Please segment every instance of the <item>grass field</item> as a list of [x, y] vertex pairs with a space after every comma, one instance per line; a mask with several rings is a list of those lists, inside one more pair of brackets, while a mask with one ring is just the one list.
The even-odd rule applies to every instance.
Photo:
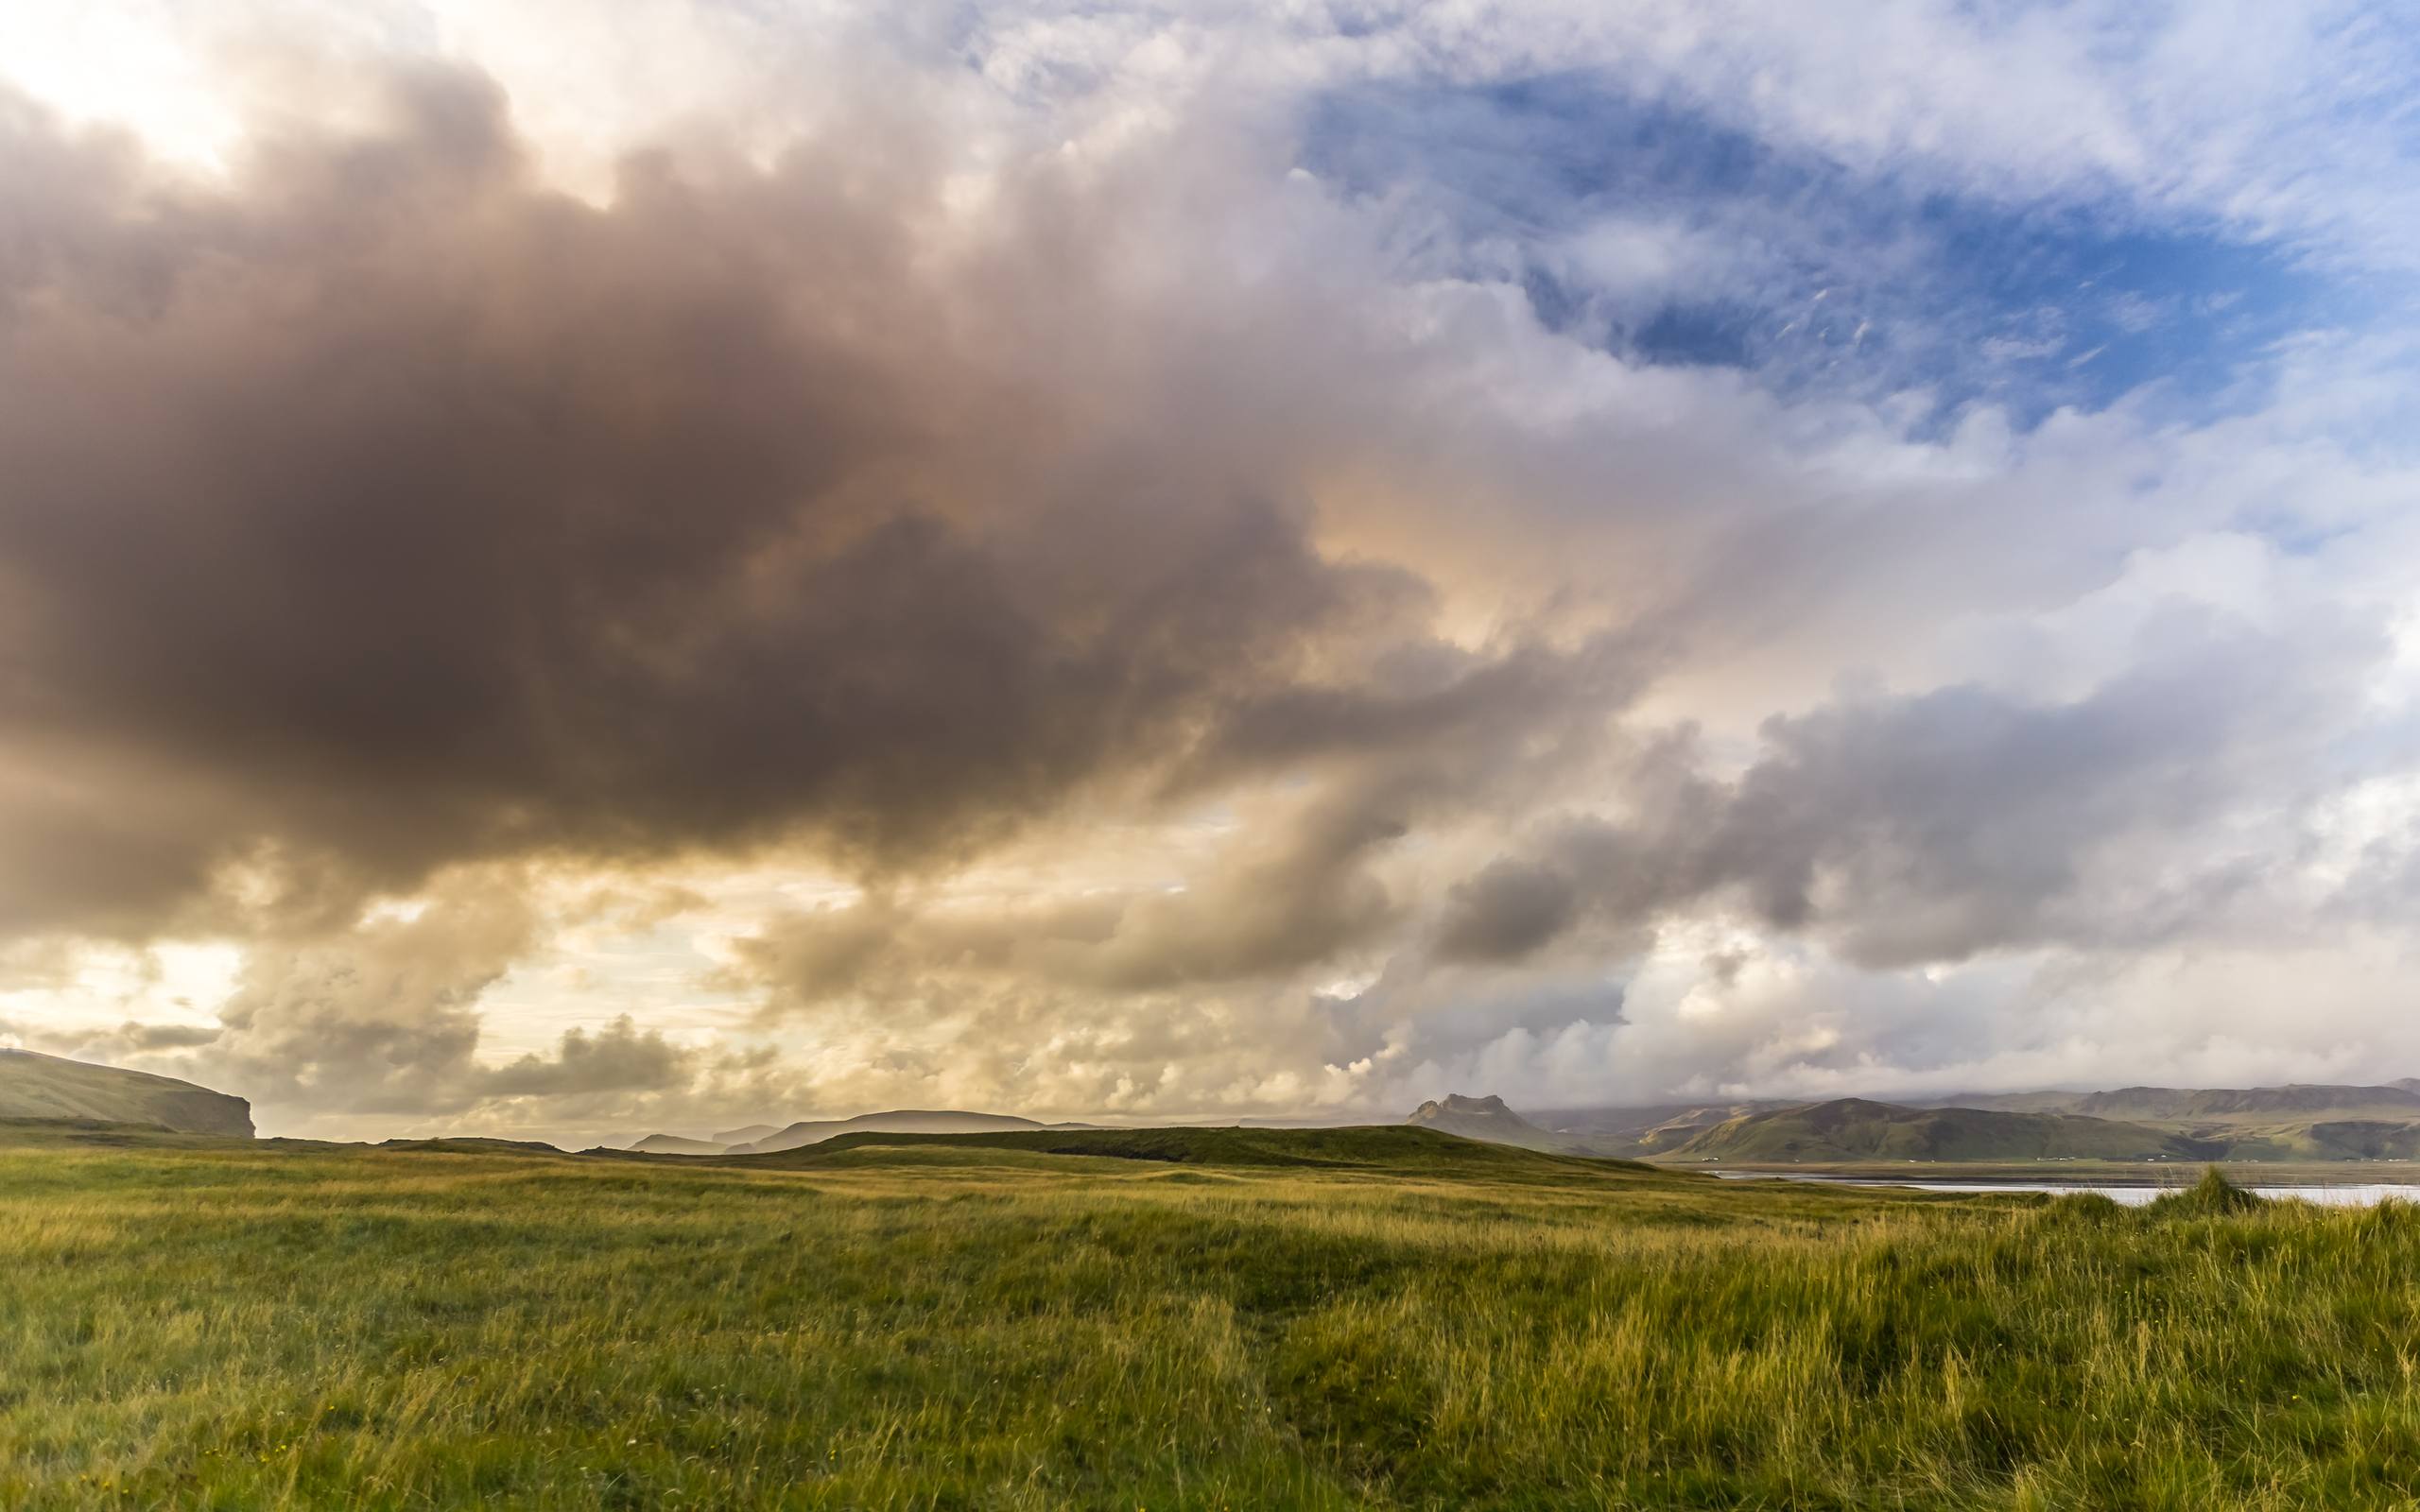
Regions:
[[725, 1164], [292, 1145], [0, 1132], [0, 1507], [2386, 1507], [2420, 1497], [2420, 1209], [2319, 1211], [2203, 1191], [2129, 1213], [2097, 1198], [1958, 1198], [1736, 1183], [1482, 1147], [1413, 1129], [1117, 1136], [1056, 1137], [863, 1142]]

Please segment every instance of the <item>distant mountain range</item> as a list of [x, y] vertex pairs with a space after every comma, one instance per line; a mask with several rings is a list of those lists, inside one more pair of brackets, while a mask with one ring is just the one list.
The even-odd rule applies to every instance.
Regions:
[[2114, 1091], [1975, 1094], [1894, 1104], [1853, 1097], [1810, 1103], [1770, 1101], [1557, 1110], [1524, 1119], [1497, 1099], [1453, 1096], [1425, 1105], [1408, 1120], [1476, 1139], [1566, 1153], [1712, 1162], [1778, 1163], [1886, 1160], [2008, 1161], [2047, 1160], [2420, 1160], [2420, 1078], [2373, 1085], [2296, 1085], [2240, 1089], [2126, 1088]]
[[2095, 1117], [2159, 1121], [2232, 1120], [2252, 1116], [2288, 1116], [2359, 1112], [2420, 1119], [2420, 1081], [2409, 1080], [2372, 1086], [2305, 1084], [2242, 1089], [2192, 1090], [2138, 1086], [2099, 1092], [2028, 1092], [2005, 1094], [1971, 1094], [1923, 1101], [1915, 1106], [1947, 1106], [2013, 1111], [2078, 1113]]
[[1736, 1117], [1703, 1131], [1668, 1152], [1673, 1159], [1759, 1162], [1892, 1160], [2213, 1160], [2226, 1156], [2225, 1144], [2133, 1123], [2059, 1112], [2023, 1112], [1959, 1108], [1917, 1108], [1852, 1098]]
[[[2420, 1079], [2377, 1085], [2192, 1090], [2136, 1087], [2109, 1091], [1996, 1093], [1891, 1103], [1853, 1097], [1812, 1103], [1765, 1099], [1558, 1109], [1525, 1116], [1497, 1096], [1453, 1093], [1421, 1104], [1404, 1123], [1477, 1141], [1560, 1154], [1709, 1163], [1841, 1163], [1876, 1160], [2009, 1161], [2049, 1160], [2305, 1160], [2420, 1159]], [[994, 1133], [1088, 1127], [964, 1110], [900, 1110], [731, 1130], [748, 1140], [652, 1135], [630, 1146], [635, 1152], [699, 1156], [774, 1153], [853, 1133]]]
[[[1851, 1097], [1811, 1103], [1741, 1100], [1550, 1110], [1524, 1116], [1496, 1096], [1451, 1094], [1420, 1105], [1404, 1123], [1479, 1142], [1563, 1154], [1712, 1163], [1842, 1163], [1862, 1161], [2192, 1160], [2420, 1160], [2420, 1077], [2368, 1085], [2308, 1084], [2234, 1089], [2123, 1088], [2111, 1091], [1963, 1094], [1894, 1103]], [[254, 1131], [247, 1101], [177, 1079], [23, 1051], [0, 1050], [0, 1119], [97, 1122], [249, 1139]], [[744, 1125], [703, 1138], [655, 1132], [629, 1146], [632, 1153], [704, 1157], [785, 1152], [851, 1134], [1010, 1134], [1094, 1129], [1094, 1125], [958, 1109], [902, 1109], [840, 1118]]]
[[80, 1120], [149, 1126], [175, 1132], [251, 1138], [255, 1132], [248, 1101], [170, 1077], [73, 1060], [22, 1050], [0, 1050], [0, 1119]]

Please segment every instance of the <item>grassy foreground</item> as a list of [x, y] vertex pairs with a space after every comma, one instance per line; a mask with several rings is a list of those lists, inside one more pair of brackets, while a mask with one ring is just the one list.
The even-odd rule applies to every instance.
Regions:
[[1039, 1139], [878, 1141], [720, 1164], [116, 1138], [112, 1143], [0, 1132], [0, 1506], [353, 1507], [2390, 1507], [2420, 1497], [2420, 1210], [2319, 1211], [2202, 1192], [2130, 1212], [2096, 1198], [1953, 1198], [1735, 1183], [1473, 1146], [1415, 1129], [1165, 1141], [1155, 1149], [1063, 1155]]

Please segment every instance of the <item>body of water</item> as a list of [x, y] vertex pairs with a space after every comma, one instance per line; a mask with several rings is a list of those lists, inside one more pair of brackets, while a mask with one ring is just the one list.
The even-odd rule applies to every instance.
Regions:
[[[2183, 1190], [2190, 1183], [2151, 1184], [2109, 1184], [2085, 1182], [1957, 1180], [1892, 1177], [1728, 1171], [1712, 1173], [1729, 1180], [1778, 1180], [1969, 1194], [2005, 1193], [2099, 1194], [2125, 1206], [2143, 1206], [2168, 1192]], [[2420, 1184], [2364, 1182], [2319, 1184], [2245, 1184], [2243, 1189], [2264, 1197], [2300, 1199], [2325, 1206], [2371, 1206], [2387, 1199], [2420, 1202]]]

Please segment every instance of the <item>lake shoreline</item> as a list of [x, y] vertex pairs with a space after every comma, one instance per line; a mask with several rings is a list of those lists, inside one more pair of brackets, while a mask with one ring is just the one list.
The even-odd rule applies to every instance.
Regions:
[[[1957, 1195], [2037, 1194], [2056, 1196], [2098, 1194], [2130, 1207], [2141, 1207], [2168, 1194], [2188, 1191], [2191, 1183], [2065, 1179], [1888, 1172], [1859, 1175], [1764, 1169], [1711, 1172], [1719, 1180], [1742, 1183], [1761, 1181]], [[2230, 1177], [2241, 1190], [2263, 1198], [2304, 1201], [2328, 1207], [2368, 1207], [2386, 1201], [2420, 1202], [2420, 1180], [2265, 1181]]]
[[2165, 1189], [2190, 1185], [2214, 1164], [2230, 1181], [2242, 1186], [2378, 1184], [2420, 1188], [2420, 1161], [2221, 1162], [1944, 1161], [1740, 1163], [1654, 1161], [1658, 1169], [1722, 1177], [1819, 1177], [1835, 1179], [1974, 1183], [1990, 1185], [2135, 1186]]

